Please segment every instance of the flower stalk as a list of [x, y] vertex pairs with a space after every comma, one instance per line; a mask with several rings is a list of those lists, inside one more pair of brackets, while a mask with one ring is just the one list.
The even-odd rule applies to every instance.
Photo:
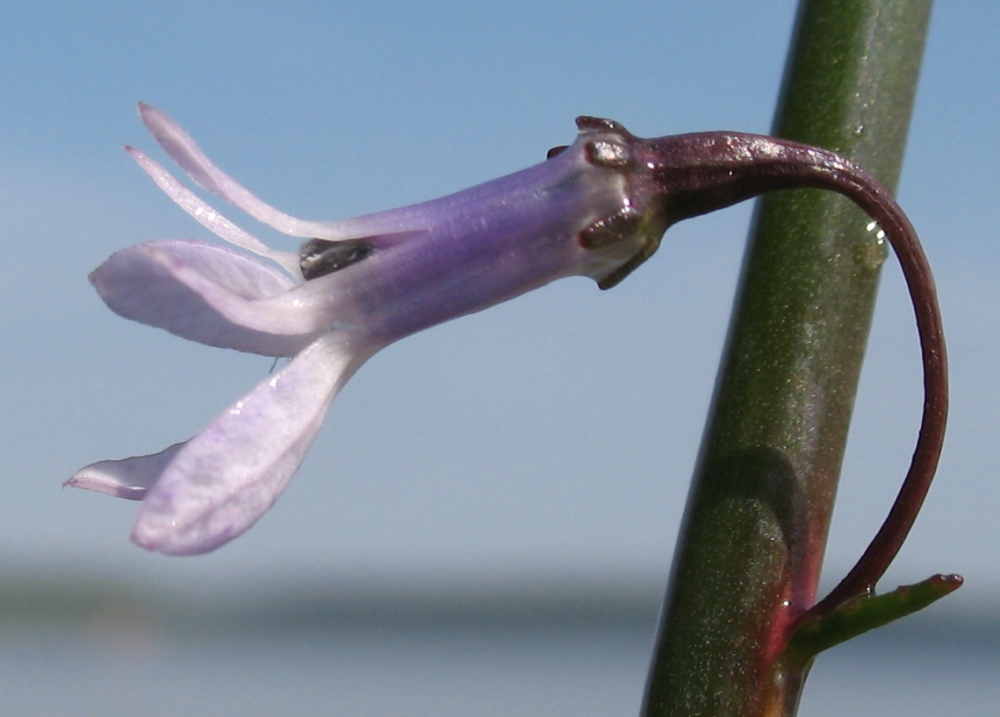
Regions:
[[[821, 563], [884, 251], [877, 226], [839, 196], [807, 191], [770, 195], [758, 205], [726, 347], [674, 563], [644, 701], [643, 717], [794, 715], [811, 659], [780, 659], [796, 629], [837, 611], [849, 600], [870, 592], [900, 545], [927, 489], [910, 480], [872, 547], [834, 594], [814, 609]], [[930, 0], [802, 1], [773, 133], [778, 136], [825, 147], [856, 160], [891, 189], [897, 184], [930, 10]], [[943, 419], [944, 402], [924, 410]], [[944, 377], [943, 353], [937, 370]], [[940, 436], [923, 436], [938, 445]]]

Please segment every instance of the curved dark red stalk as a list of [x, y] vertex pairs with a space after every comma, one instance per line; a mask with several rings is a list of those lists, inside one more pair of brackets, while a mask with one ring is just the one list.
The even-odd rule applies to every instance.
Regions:
[[775, 138], [737, 133], [707, 132], [638, 142], [639, 157], [654, 173], [663, 195], [662, 210], [667, 225], [773, 190], [808, 187], [831, 190], [851, 199], [880, 226], [898, 258], [913, 304], [922, 355], [924, 378], [924, 400], [921, 426], [911, 464], [896, 499], [885, 520], [861, 558], [841, 582], [805, 614], [811, 617], [827, 614], [848, 599], [871, 592], [900, 549], [913, 524], [934, 477], [943, 443], [948, 405], [947, 363], [943, 329], [932, 273], [913, 226], [888, 191], [878, 181], [853, 162], [830, 151]]

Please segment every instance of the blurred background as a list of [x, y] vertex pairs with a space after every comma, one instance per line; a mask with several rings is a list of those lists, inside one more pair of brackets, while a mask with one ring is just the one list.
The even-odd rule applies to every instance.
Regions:
[[[294, 216], [331, 220], [430, 199], [540, 162], [549, 146], [572, 142], [577, 114], [612, 117], [642, 137], [711, 129], [768, 132], [796, 11], [794, 0], [667, 2], [421, 3], [175, 2], [26, 3], [0, 11], [0, 330], [0, 488], [0, 715], [244, 714], [581, 715], [637, 714], [663, 589], [719, 359], [752, 206], [748, 204], [671, 228], [656, 257], [612, 292], [575, 278], [408, 339], [372, 359], [341, 393], [301, 472], [276, 507], [249, 533], [210, 556], [182, 559], [149, 554], [127, 542], [136, 504], [59, 487], [75, 470], [95, 460], [151, 453], [193, 434], [270, 371], [271, 360], [191, 344], [111, 314], [85, 276], [119, 247], [159, 238], [209, 236], [154, 187], [120, 149], [127, 142], [159, 155], [134, 113], [139, 99], [161, 107], [182, 123], [216, 162], [260, 196]], [[919, 615], [822, 656], [812, 672], [801, 715], [993, 713], [1000, 694], [1000, 557], [996, 352], [1000, 344], [1000, 203], [997, 199], [1000, 4], [941, 1], [934, 13], [899, 196], [935, 265], [952, 354], [953, 416], [940, 475], [915, 530], [883, 584], [888, 588], [942, 572], [961, 572], [968, 584], [953, 597]], [[852, 565], [883, 518], [907, 466], [918, 421], [920, 377], [915, 331], [897, 268], [886, 266], [824, 572], [827, 587]], [[294, 247], [233, 210], [228, 216], [266, 240]]]

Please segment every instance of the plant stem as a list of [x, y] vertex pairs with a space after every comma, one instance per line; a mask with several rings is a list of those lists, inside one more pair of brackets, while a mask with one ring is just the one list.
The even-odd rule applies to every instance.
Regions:
[[[826, 192], [800, 190], [770, 195], [758, 204], [732, 322], [677, 550], [643, 707], [644, 717], [794, 715], [805, 673], [772, 673], [771, 667], [794, 617], [813, 604], [881, 265], [886, 251], [867, 217], [844, 199]], [[782, 137], [828, 148], [854, 159], [892, 189], [897, 183], [930, 10], [931, 0], [804, 0], [800, 9], [773, 133]]]

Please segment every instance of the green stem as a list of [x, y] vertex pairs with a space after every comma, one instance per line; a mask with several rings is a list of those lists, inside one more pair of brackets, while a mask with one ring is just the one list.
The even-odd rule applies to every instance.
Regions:
[[[653, 660], [643, 713], [645, 717], [793, 715], [805, 674], [769, 670], [794, 618], [813, 603], [884, 251], [864, 214], [842, 198], [825, 192], [803, 190], [767, 196], [758, 207], [712, 409], [689, 499]], [[930, 0], [803, 0], [774, 129], [775, 135], [832, 149], [859, 162], [891, 189], [897, 183], [930, 9]]]

